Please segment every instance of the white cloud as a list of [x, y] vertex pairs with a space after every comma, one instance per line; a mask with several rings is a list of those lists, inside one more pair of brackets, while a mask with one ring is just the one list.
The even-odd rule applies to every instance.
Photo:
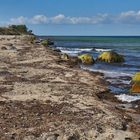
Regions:
[[65, 16], [62, 14], [60, 14], [54, 17], [50, 18], [50, 22], [57, 24], [59, 24], [65, 20]]
[[8, 21], [8, 24], [25, 24], [27, 22], [27, 18], [22, 16], [15, 18], [11, 18], [9, 23]]
[[125, 12], [121, 13], [117, 20], [118, 20], [118, 22], [124, 23], [127, 24], [125, 23], [130, 24], [136, 24], [140, 23], [140, 11], [137, 12], [133, 11], [127, 11], [129, 12]]
[[130, 24], [136, 24], [140, 23], [140, 11], [126, 11], [128, 12], [123, 12], [119, 14], [116, 15], [102, 14], [93, 15], [92, 17], [82, 17], [66, 16], [62, 14], [58, 14], [58, 15], [52, 17], [48, 17], [45, 15], [36, 15], [30, 18], [29, 17], [25, 17], [21, 16], [16, 18], [11, 18], [9, 22], [7, 23], [12, 24], [109, 24], [113, 23]]
[[48, 20], [46, 16], [44, 15], [36, 15], [30, 19], [29, 22], [33, 24], [43, 24], [48, 22]]

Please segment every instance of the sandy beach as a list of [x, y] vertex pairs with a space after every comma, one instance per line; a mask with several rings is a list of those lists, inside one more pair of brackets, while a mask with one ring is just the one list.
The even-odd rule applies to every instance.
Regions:
[[60, 53], [55, 51], [51, 48], [36, 44], [31, 44], [25, 36], [0, 36], [0, 93], [0, 140], [58, 140], [118, 140], [140, 140], [140, 129], [138, 109], [128, 108], [123, 105], [109, 93], [106, 82], [103, 78], [102, 74], [87, 71], [80, 69], [79, 65], [62, 59]]

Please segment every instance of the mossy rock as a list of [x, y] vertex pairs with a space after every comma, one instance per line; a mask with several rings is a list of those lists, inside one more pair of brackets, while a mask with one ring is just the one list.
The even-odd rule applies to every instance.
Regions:
[[48, 40], [44, 40], [40, 43], [44, 46], [48, 46], [49, 44], [48, 45]]
[[138, 82], [132, 84], [131, 92], [134, 93], [140, 93], [140, 83], [136, 83]]
[[93, 55], [87, 54], [83, 54], [77, 57], [81, 60], [81, 61], [84, 65], [85, 64], [89, 65], [94, 64], [95, 61], [94, 60], [92, 56]]
[[54, 42], [49, 39], [46, 39], [44, 40], [40, 43], [44, 46], [54, 45]]
[[108, 51], [101, 53], [97, 58], [97, 60], [109, 63], [119, 63], [124, 62], [124, 60], [123, 56], [113, 51]]
[[139, 82], [140, 84], [140, 72], [139, 72], [135, 73], [135, 74], [132, 78], [132, 82]]

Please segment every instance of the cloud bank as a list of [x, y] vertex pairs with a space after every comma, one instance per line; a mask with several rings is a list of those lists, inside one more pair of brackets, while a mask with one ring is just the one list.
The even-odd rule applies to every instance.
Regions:
[[123, 12], [117, 15], [105, 14], [100, 14], [94, 15], [91, 17], [81, 17], [83, 16], [76, 17], [70, 16], [66, 16], [62, 14], [59, 14], [53, 17], [49, 17], [45, 15], [36, 15], [32, 17], [28, 18], [30, 17], [19, 16], [21, 17], [12, 18], [6, 23], [11, 24], [110, 24], [114, 23], [129, 24], [139, 24], [140, 22], [140, 11], [126, 11], [128, 12]]

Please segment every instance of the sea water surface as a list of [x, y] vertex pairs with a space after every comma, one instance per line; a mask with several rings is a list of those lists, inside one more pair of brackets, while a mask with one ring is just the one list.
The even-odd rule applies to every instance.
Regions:
[[[129, 93], [130, 87], [131, 78], [135, 72], [140, 71], [140, 37], [138, 36], [106, 36], [108, 37], [102, 36], [50, 36], [49, 38], [55, 42], [55, 46], [60, 49], [63, 53], [66, 53], [73, 56], [84, 53], [89, 53], [96, 59], [98, 55], [104, 51], [107, 51], [112, 50], [124, 56], [125, 60], [125, 62], [124, 63], [116, 64], [110, 64], [102, 62], [97, 62], [94, 64], [89, 66], [83, 65], [81, 65], [81, 68], [90, 70], [91, 71], [99, 72], [103, 73], [105, 78], [108, 82], [109, 84], [109, 88], [112, 92], [120, 95], [118, 98], [122, 97], [124, 99], [126, 96], [126, 101], [129, 96], [129, 101], [131, 101], [130, 96], [128, 95], [124, 96], [124, 95]], [[140, 96], [136, 96], [135, 99], [140, 99]], [[135, 100], [133, 96], [132, 100]]]

